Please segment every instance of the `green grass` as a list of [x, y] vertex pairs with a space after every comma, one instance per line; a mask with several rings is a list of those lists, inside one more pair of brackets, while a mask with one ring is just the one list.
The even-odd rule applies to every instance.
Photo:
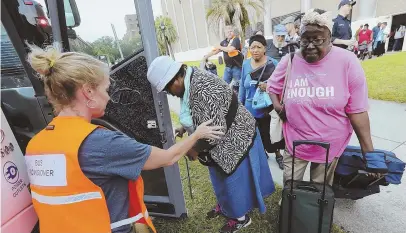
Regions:
[[392, 101], [406, 103], [406, 52], [401, 52], [393, 54], [386, 54], [381, 57], [375, 59], [363, 61], [362, 65], [366, 74], [368, 85], [369, 93], [369, 97], [373, 99]]
[[[362, 62], [362, 65], [366, 74], [370, 98], [374, 99], [406, 103], [406, 51], [394, 54], [385, 54], [384, 56]], [[223, 77], [225, 65], [219, 65], [217, 60], [212, 60], [217, 66], [218, 76]], [[193, 61], [191, 62], [186, 62], [186, 64], [199, 67], [200, 61]]]
[[[218, 75], [220, 77], [222, 77], [224, 73], [225, 66], [224, 62], [222, 65], [219, 64], [217, 59], [215, 60], [211, 60], [209, 61], [213, 62], [215, 65], [216, 63]], [[191, 61], [187, 62], [183, 62], [189, 66], [195, 66], [199, 67], [201, 61]]]
[[[198, 162], [189, 162], [193, 197], [191, 200], [188, 187], [186, 167], [186, 163], [184, 159], [181, 159], [179, 163], [182, 179], [183, 189], [186, 202], [186, 206], [188, 210], [188, 218], [182, 219], [181, 220], [157, 218], [154, 219], [154, 224], [158, 232], [169, 233], [212, 233], [217, 232], [225, 222], [225, 219], [221, 217], [213, 220], [205, 220], [206, 212], [215, 206], [216, 202], [209, 176], [207, 167], [203, 166]], [[278, 221], [279, 209], [278, 202], [281, 196], [281, 188], [277, 185], [277, 191], [265, 200], [267, 207], [267, 211], [265, 214], [261, 214], [255, 209], [250, 215], [253, 221], [251, 225], [240, 232], [243, 233], [278, 233]], [[171, 112], [172, 121], [175, 127], [179, 126], [179, 119], [177, 115]], [[343, 233], [345, 232], [338, 227], [333, 225], [333, 233]]]

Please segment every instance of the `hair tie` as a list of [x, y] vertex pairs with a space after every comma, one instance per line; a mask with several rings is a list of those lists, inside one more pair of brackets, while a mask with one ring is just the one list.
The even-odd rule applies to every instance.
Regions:
[[54, 65], [55, 63], [55, 60], [51, 59], [50, 60], [50, 64], [49, 65], [51, 69]]

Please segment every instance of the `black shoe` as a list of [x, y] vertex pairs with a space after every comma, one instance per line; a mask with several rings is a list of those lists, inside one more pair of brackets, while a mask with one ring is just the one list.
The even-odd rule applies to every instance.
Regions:
[[276, 155], [275, 159], [278, 164], [279, 168], [282, 170], [284, 170], [283, 157], [282, 155]]
[[212, 219], [216, 218], [221, 215], [222, 215], [221, 209], [219, 204], [217, 204], [215, 208], [214, 208], [208, 212], [207, 211], [206, 218], [207, 219]]
[[236, 219], [228, 219], [227, 223], [221, 228], [219, 232], [222, 233], [233, 233], [237, 232], [243, 228], [248, 226], [252, 223], [251, 219], [247, 214], [245, 217], [245, 220], [241, 221], [239, 221]]

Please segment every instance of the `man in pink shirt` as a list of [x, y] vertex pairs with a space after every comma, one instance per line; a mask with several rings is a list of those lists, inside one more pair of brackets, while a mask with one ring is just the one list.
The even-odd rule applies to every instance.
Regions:
[[[332, 23], [330, 13], [317, 9], [312, 12], [308, 12], [303, 18], [301, 24], [301, 30], [300, 51], [295, 54], [292, 62], [290, 75], [287, 81], [284, 98], [284, 104], [280, 105], [280, 96], [283, 90], [286, 72], [291, 55], [284, 56], [269, 80], [267, 89], [272, 99], [274, 107], [284, 121], [283, 131], [287, 149], [284, 155], [284, 182], [290, 178], [292, 170], [291, 166], [294, 140], [313, 140], [331, 143], [327, 181], [331, 185], [333, 181], [334, 171], [340, 156], [348, 144], [354, 130], [360, 142], [361, 148], [364, 153], [373, 151], [368, 112], [368, 93], [365, 74], [357, 57], [352, 52], [331, 45], [331, 35]], [[325, 150], [316, 146], [302, 145], [296, 148], [296, 156], [294, 176], [294, 180], [302, 180], [307, 164], [311, 161], [311, 180], [318, 182], [323, 182], [325, 157]]]

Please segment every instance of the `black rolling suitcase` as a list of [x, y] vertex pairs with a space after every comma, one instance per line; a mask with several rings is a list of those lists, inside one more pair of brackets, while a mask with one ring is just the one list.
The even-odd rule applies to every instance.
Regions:
[[292, 172], [294, 169], [295, 153], [296, 147], [303, 144], [320, 146], [326, 149], [326, 161], [324, 179], [324, 184], [306, 181], [293, 181], [293, 172], [291, 180], [286, 181], [284, 187], [282, 194], [282, 201], [279, 220], [279, 233], [329, 233], [331, 230], [333, 219], [333, 213], [335, 201], [334, 194], [332, 187], [326, 183], [329, 149], [331, 144], [322, 142], [310, 141], [294, 141], [293, 144]]

